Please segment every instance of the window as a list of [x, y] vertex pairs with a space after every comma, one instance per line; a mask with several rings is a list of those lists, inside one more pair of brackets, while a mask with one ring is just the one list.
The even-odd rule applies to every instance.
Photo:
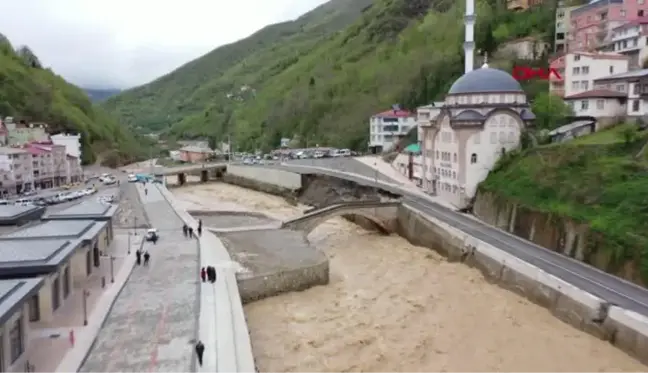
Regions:
[[53, 281], [51, 291], [52, 300], [51, 298], [52, 304], [52, 308], [53, 310], [57, 310], [60, 306], [60, 278], [58, 277]]
[[475, 153], [474, 152], [471, 156], [471, 161], [470, 159], [471, 164], [473, 164], [477, 163], [477, 154]]
[[619, 92], [625, 92], [625, 86], [623, 84], [619, 84], [617, 85], [616, 86], [616, 90]]
[[499, 133], [499, 141], [500, 143], [504, 143], [506, 140], [506, 136], [505, 131], [504, 133], [503, 131]]
[[457, 155], [455, 152], [453, 155], [453, 162], [455, 162], [456, 164], [457, 160]]
[[589, 66], [583, 66], [582, 69], [582, 73], [585, 74], [589, 74]]
[[28, 303], [29, 321], [32, 322], [39, 321], [40, 319], [39, 304], [39, 298], [38, 294], [34, 294], [29, 300]]
[[578, 81], [574, 81], [573, 83], [572, 81], [572, 89], [574, 90], [578, 90], [579, 88], [579, 83]]
[[575, 55], [574, 56], [574, 61], [579, 61], [581, 56], [577, 54]]
[[581, 103], [581, 110], [587, 110], [589, 106], [589, 102], [586, 100], [582, 100]]
[[66, 267], [63, 274], [63, 299], [65, 299], [69, 296], [70, 290], [70, 272], [69, 267]]
[[573, 70], [573, 74], [575, 75], [579, 75], [580, 73], [580, 67], [574, 67]]
[[637, 95], [640, 94], [640, 85], [637, 83], [636, 82], [633, 86], [633, 94]]
[[438, 161], [439, 157], [439, 152], [437, 149], [436, 154], [436, 158]]
[[620, 9], [620, 16], [623, 18], [625, 18], [626, 14], [626, 11], [622, 9], [621, 11]]
[[633, 100], [632, 107], [632, 111], [635, 112], [639, 111], [640, 105], [640, 104], [639, 100]]
[[495, 132], [491, 132], [490, 135], [491, 144], [496, 144], [497, 142], [497, 133]]
[[11, 362], [12, 364], [18, 360], [24, 351], [24, 337], [22, 321], [22, 317], [19, 317], [13, 324], [10, 330], [9, 335], [10, 348]]
[[587, 81], [581, 81], [581, 89], [586, 90], [590, 89], [589, 88], [589, 82]]
[[644, 15], [644, 10], [639, 10], [637, 13], [638, 17], [643, 17]]
[[453, 171], [452, 174], [452, 178], [455, 179], [456, 179], [456, 172]]
[[603, 99], [599, 99], [599, 101], [598, 99], [596, 103], [597, 107], [597, 110], [603, 110], [604, 108], [604, 101]]
[[508, 142], [510, 143], [514, 143], [515, 141], [515, 137], [514, 132], [509, 132], [508, 138]]

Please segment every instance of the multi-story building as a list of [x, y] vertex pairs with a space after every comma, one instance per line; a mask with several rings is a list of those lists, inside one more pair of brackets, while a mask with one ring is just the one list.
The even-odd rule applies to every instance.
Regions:
[[369, 147], [372, 152], [377, 153], [388, 151], [397, 143], [400, 137], [406, 135], [412, 128], [416, 126], [416, 118], [411, 112], [404, 110], [390, 110], [371, 116], [369, 125], [370, 133]]
[[551, 62], [551, 67], [562, 73], [562, 81], [550, 80], [550, 92], [562, 97], [566, 97], [594, 89], [593, 81], [614, 74], [624, 73], [628, 71], [629, 65], [629, 57], [618, 54], [597, 52], [595, 53], [580, 52], [576, 53], [569, 53], [556, 59]]
[[0, 193], [7, 194], [21, 193], [26, 191], [33, 190], [34, 186], [33, 179], [33, 168], [31, 154], [26, 150], [18, 148], [4, 147], [0, 147], [0, 170], [2, 170], [2, 180], [0, 180]]
[[[627, 73], [608, 76], [595, 81], [595, 88], [605, 90], [609, 90], [622, 93], [627, 100], [623, 100], [625, 105], [625, 111], [622, 115], [627, 117], [636, 118], [644, 116], [648, 114], [648, 69], [631, 71]], [[609, 116], [613, 115], [608, 111], [604, 115]]]
[[50, 177], [44, 178], [46, 185], [55, 186], [59, 186], [68, 183], [68, 178], [67, 174], [68, 166], [66, 154], [66, 147], [62, 145], [58, 145], [54, 144], [50, 141], [44, 141], [42, 142], [34, 142], [29, 145], [30, 147], [34, 147], [38, 149], [44, 150], [48, 153], [45, 158], [46, 170], [50, 171]]
[[62, 133], [60, 134], [51, 135], [50, 138], [53, 144], [65, 146], [66, 152], [69, 155], [76, 158], [80, 163], [82, 154], [81, 139], [81, 135], [77, 134], [76, 135], [72, 134]]
[[67, 155], [66, 180], [67, 183], [72, 183], [81, 182], [83, 178], [83, 171], [81, 165], [80, 159], [70, 155]]
[[24, 150], [31, 154], [32, 166], [32, 173], [35, 187], [41, 189], [49, 188], [53, 186], [53, 169], [51, 161], [51, 154], [46, 150], [33, 146], [26, 146]]
[[623, 54], [629, 57], [629, 61], [630, 69], [636, 69], [641, 67], [648, 56], [647, 40], [648, 28], [648, 17], [644, 17], [628, 22], [614, 28], [609, 42], [601, 48], [601, 50]]
[[426, 137], [424, 135], [425, 131], [424, 128], [430, 126], [431, 121], [435, 120], [439, 115], [444, 104], [443, 100], [431, 104], [419, 107], [417, 109], [418, 138], [423, 154], [421, 158], [422, 182], [424, 190], [432, 190], [435, 178], [434, 167], [434, 156], [433, 152], [434, 146], [433, 140], [430, 136]]
[[578, 6], [563, 6], [562, 2], [559, 2], [559, 6], [556, 11], [555, 35], [554, 50], [555, 53], [567, 53], [567, 43], [569, 39], [571, 24], [570, 19], [571, 11], [578, 8]]
[[609, 38], [612, 29], [627, 21], [626, 13], [623, 0], [601, 0], [570, 10], [570, 21], [567, 51], [571, 52], [580, 51], [593, 51], [606, 43]]

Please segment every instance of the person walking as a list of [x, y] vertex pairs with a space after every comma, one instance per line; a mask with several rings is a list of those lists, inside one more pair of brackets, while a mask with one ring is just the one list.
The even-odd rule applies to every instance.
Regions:
[[202, 227], [200, 224], [197, 228], [197, 233], [200, 238], [202, 231]]
[[137, 265], [141, 265], [142, 253], [140, 249], [139, 248], [136, 252], [136, 263]]
[[188, 235], [188, 226], [185, 224], [184, 223], [182, 228], [184, 236], [187, 237]]
[[189, 238], [193, 238], [193, 228], [191, 227], [188, 228]]
[[202, 280], [202, 282], [206, 282], [206, 271], [205, 267], [202, 267], [200, 272], [200, 276]]
[[202, 366], [203, 364], [203, 356], [205, 348], [203, 343], [199, 340], [195, 346], [195, 349], [199, 365]]
[[146, 197], [148, 194], [148, 189], [146, 188], [144, 189], [145, 195]]
[[144, 254], [144, 265], [147, 266], [149, 264], [150, 256], [149, 252], [147, 250]]

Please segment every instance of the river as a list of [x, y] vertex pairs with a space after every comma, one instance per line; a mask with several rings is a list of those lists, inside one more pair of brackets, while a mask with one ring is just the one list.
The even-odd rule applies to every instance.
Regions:
[[[450, 263], [430, 249], [415, 246], [398, 236], [385, 237], [362, 229], [340, 218], [333, 218], [315, 229], [309, 236], [310, 241], [330, 258], [331, 284], [265, 299], [245, 306], [256, 362], [260, 371], [507, 371], [641, 371], [647, 368], [606, 342], [579, 331], [553, 317], [547, 310], [537, 306], [517, 295], [486, 282], [478, 271], [458, 263]], [[280, 218], [295, 216], [301, 210], [276, 197], [225, 184], [209, 184], [172, 190], [191, 208], [244, 209], [258, 211]]]

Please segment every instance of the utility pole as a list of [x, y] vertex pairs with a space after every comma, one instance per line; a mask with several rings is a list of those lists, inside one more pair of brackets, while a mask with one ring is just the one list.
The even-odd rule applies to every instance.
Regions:
[[231, 163], [232, 157], [232, 151], [231, 136], [232, 135], [228, 134], [228, 164]]

